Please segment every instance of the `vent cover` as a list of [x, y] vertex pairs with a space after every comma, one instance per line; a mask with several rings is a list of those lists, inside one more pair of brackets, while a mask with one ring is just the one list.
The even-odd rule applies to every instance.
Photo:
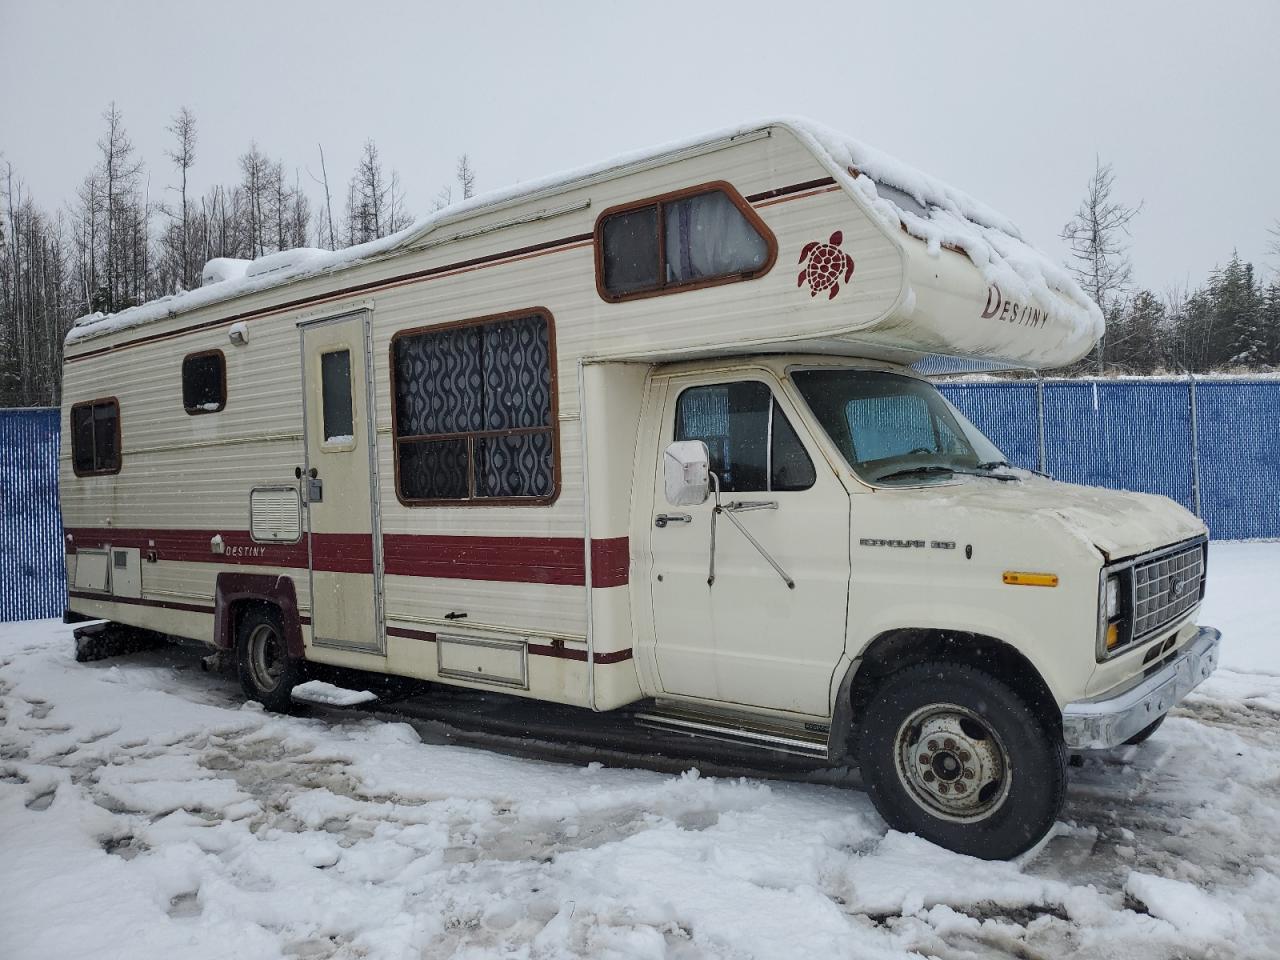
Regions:
[[298, 542], [301, 532], [300, 499], [297, 488], [290, 486], [278, 487], [261, 487], [253, 489], [250, 494], [250, 527], [252, 540], [260, 542]]

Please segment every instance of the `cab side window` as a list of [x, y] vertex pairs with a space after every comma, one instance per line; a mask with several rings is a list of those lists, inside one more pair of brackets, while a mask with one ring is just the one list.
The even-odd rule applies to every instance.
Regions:
[[722, 492], [796, 491], [810, 488], [817, 479], [814, 466], [792, 426], [765, 383], [756, 380], [687, 388], [677, 399], [674, 440], [700, 440], [706, 443], [710, 454], [711, 469], [719, 478]]

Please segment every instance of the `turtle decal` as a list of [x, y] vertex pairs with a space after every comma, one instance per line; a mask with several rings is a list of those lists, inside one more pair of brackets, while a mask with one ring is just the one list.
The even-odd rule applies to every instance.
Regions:
[[806, 264], [799, 274], [797, 286], [803, 286], [808, 281], [812, 298], [820, 292], [829, 289], [828, 300], [833, 299], [840, 291], [841, 274], [846, 285], [850, 280], [855, 268], [854, 260], [840, 248], [843, 238], [842, 231], [836, 230], [826, 243], [812, 241], [803, 246], [798, 263]]

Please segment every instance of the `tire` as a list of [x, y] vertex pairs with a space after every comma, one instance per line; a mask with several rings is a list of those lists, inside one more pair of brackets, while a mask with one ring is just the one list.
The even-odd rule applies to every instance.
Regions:
[[1125, 745], [1137, 745], [1143, 743], [1153, 735], [1163, 723], [1166, 718], [1167, 714], [1160, 717], [1125, 741]]
[[261, 703], [270, 712], [286, 712], [292, 705], [291, 693], [294, 687], [304, 679], [304, 662], [288, 656], [280, 614], [273, 606], [255, 605], [247, 610], [240, 619], [237, 635], [236, 660], [237, 674], [242, 688], [247, 698]]
[[1037, 844], [1053, 826], [1065, 801], [1067, 753], [1060, 734], [1048, 727], [1009, 685], [972, 666], [943, 661], [912, 665], [887, 676], [874, 691], [864, 713], [858, 752], [864, 783], [877, 810], [893, 829], [915, 834], [955, 852], [993, 860], [1011, 859]]

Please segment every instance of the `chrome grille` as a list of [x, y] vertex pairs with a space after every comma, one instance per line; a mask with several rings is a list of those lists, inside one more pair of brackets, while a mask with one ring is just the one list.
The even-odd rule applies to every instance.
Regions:
[[1135, 565], [1133, 575], [1133, 637], [1140, 640], [1182, 617], [1200, 602], [1204, 572], [1204, 544], [1200, 542], [1180, 550]]

